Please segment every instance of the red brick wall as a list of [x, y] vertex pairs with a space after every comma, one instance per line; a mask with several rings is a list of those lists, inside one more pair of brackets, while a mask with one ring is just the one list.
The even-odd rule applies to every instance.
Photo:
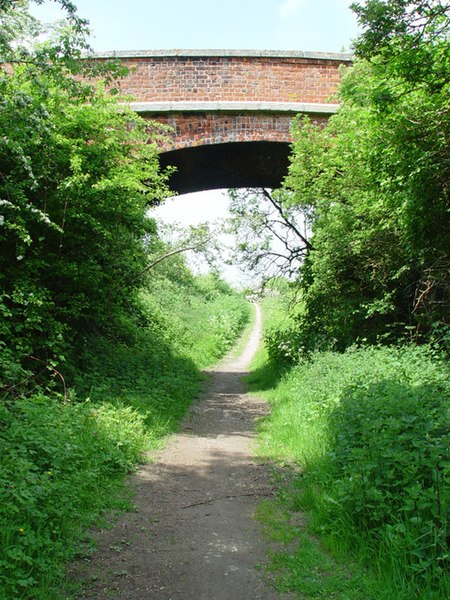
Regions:
[[[165, 151], [195, 146], [217, 143], [252, 141], [259, 141], [292, 142], [290, 130], [292, 115], [286, 114], [278, 114], [258, 113], [244, 114], [188, 113], [172, 113], [168, 115], [159, 115], [152, 118], [172, 128], [168, 143], [162, 146], [160, 150]], [[319, 117], [311, 120], [320, 123], [325, 123], [328, 117]]]
[[146, 102], [169, 101], [258, 101], [324, 103], [330, 101], [335, 93], [339, 80], [339, 61], [335, 60], [306, 58], [237, 56], [232, 57], [170, 56], [162, 57], [149, 56], [145, 57], [121, 58], [122, 62], [131, 69], [130, 75], [121, 82], [120, 86], [122, 91], [133, 96], [136, 101]]

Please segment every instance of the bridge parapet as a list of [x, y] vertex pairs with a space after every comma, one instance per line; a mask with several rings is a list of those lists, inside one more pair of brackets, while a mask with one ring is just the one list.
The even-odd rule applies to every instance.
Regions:
[[119, 58], [130, 70], [130, 74], [120, 83], [123, 93], [133, 96], [136, 102], [265, 102], [327, 104], [334, 98], [340, 79], [339, 65], [351, 65], [352, 57], [348, 54], [233, 50], [174, 50], [170, 51], [141, 51], [97, 53], [93, 57], [97, 59]]

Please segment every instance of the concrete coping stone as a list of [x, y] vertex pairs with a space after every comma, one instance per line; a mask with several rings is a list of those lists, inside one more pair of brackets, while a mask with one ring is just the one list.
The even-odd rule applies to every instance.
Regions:
[[254, 58], [299, 58], [329, 60], [343, 62], [352, 62], [354, 58], [351, 53], [323, 52], [314, 52], [290, 50], [237, 50], [215, 49], [170, 49], [166, 50], [142, 50], [108, 51], [91, 53], [87, 56], [94, 58], [179, 58], [187, 57], [206, 58], [220, 57], [225, 58], [231, 57]]
[[222, 101], [212, 101], [194, 102], [180, 101], [176, 102], [173, 101], [169, 102], [133, 102], [127, 103], [136, 113], [159, 113], [200, 112], [254, 112], [299, 113], [333, 114], [337, 112], [339, 108], [339, 104], [288, 102], [264, 102], [252, 101], [244, 102]]

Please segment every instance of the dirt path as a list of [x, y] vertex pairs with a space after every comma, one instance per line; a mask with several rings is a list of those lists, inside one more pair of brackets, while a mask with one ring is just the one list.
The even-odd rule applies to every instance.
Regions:
[[181, 431], [160, 454], [154, 463], [143, 466], [133, 479], [136, 495], [137, 511], [123, 516], [114, 528], [99, 534], [99, 548], [87, 568], [92, 582], [83, 599], [113, 598], [131, 600], [236, 600], [279, 599], [280, 595], [265, 584], [254, 565], [265, 560], [259, 527], [252, 517], [258, 501], [272, 493], [265, 468], [251, 456], [254, 422], [268, 410], [263, 402], [246, 395], [242, 377], [258, 345], [261, 333], [261, 311], [256, 305], [256, 322], [247, 346], [239, 359], [225, 359], [211, 374], [211, 380], [202, 396], [192, 407]]

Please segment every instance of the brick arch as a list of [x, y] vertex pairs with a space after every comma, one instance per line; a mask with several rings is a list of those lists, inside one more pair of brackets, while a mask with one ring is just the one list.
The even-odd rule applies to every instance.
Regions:
[[168, 126], [170, 130], [167, 143], [160, 146], [163, 152], [204, 145], [243, 142], [283, 142], [288, 143], [292, 141], [290, 129], [292, 116], [286, 113], [252, 112], [237, 111], [233, 113], [200, 112], [180, 113], [173, 113], [169, 115], [153, 114], [152, 118]]
[[[291, 130], [292, 115], [284, 113], [242, 113], [231, 114], [203, 113], [181, 113], [168, 116], [152, 116], [172, 129], [167, 142], [160, 146], [160, 163], [162, 167], [173, 166], [177, 169], [170, 179], [170, 186], [176, 193], [185, 193], [210, 189], [240, 187], [262, 187], [279, 188], [288, 170], [290, 147], [292, 141]], [[314, 115], [312, 121], [323, 125], [327, 120], [327, 116]]]

